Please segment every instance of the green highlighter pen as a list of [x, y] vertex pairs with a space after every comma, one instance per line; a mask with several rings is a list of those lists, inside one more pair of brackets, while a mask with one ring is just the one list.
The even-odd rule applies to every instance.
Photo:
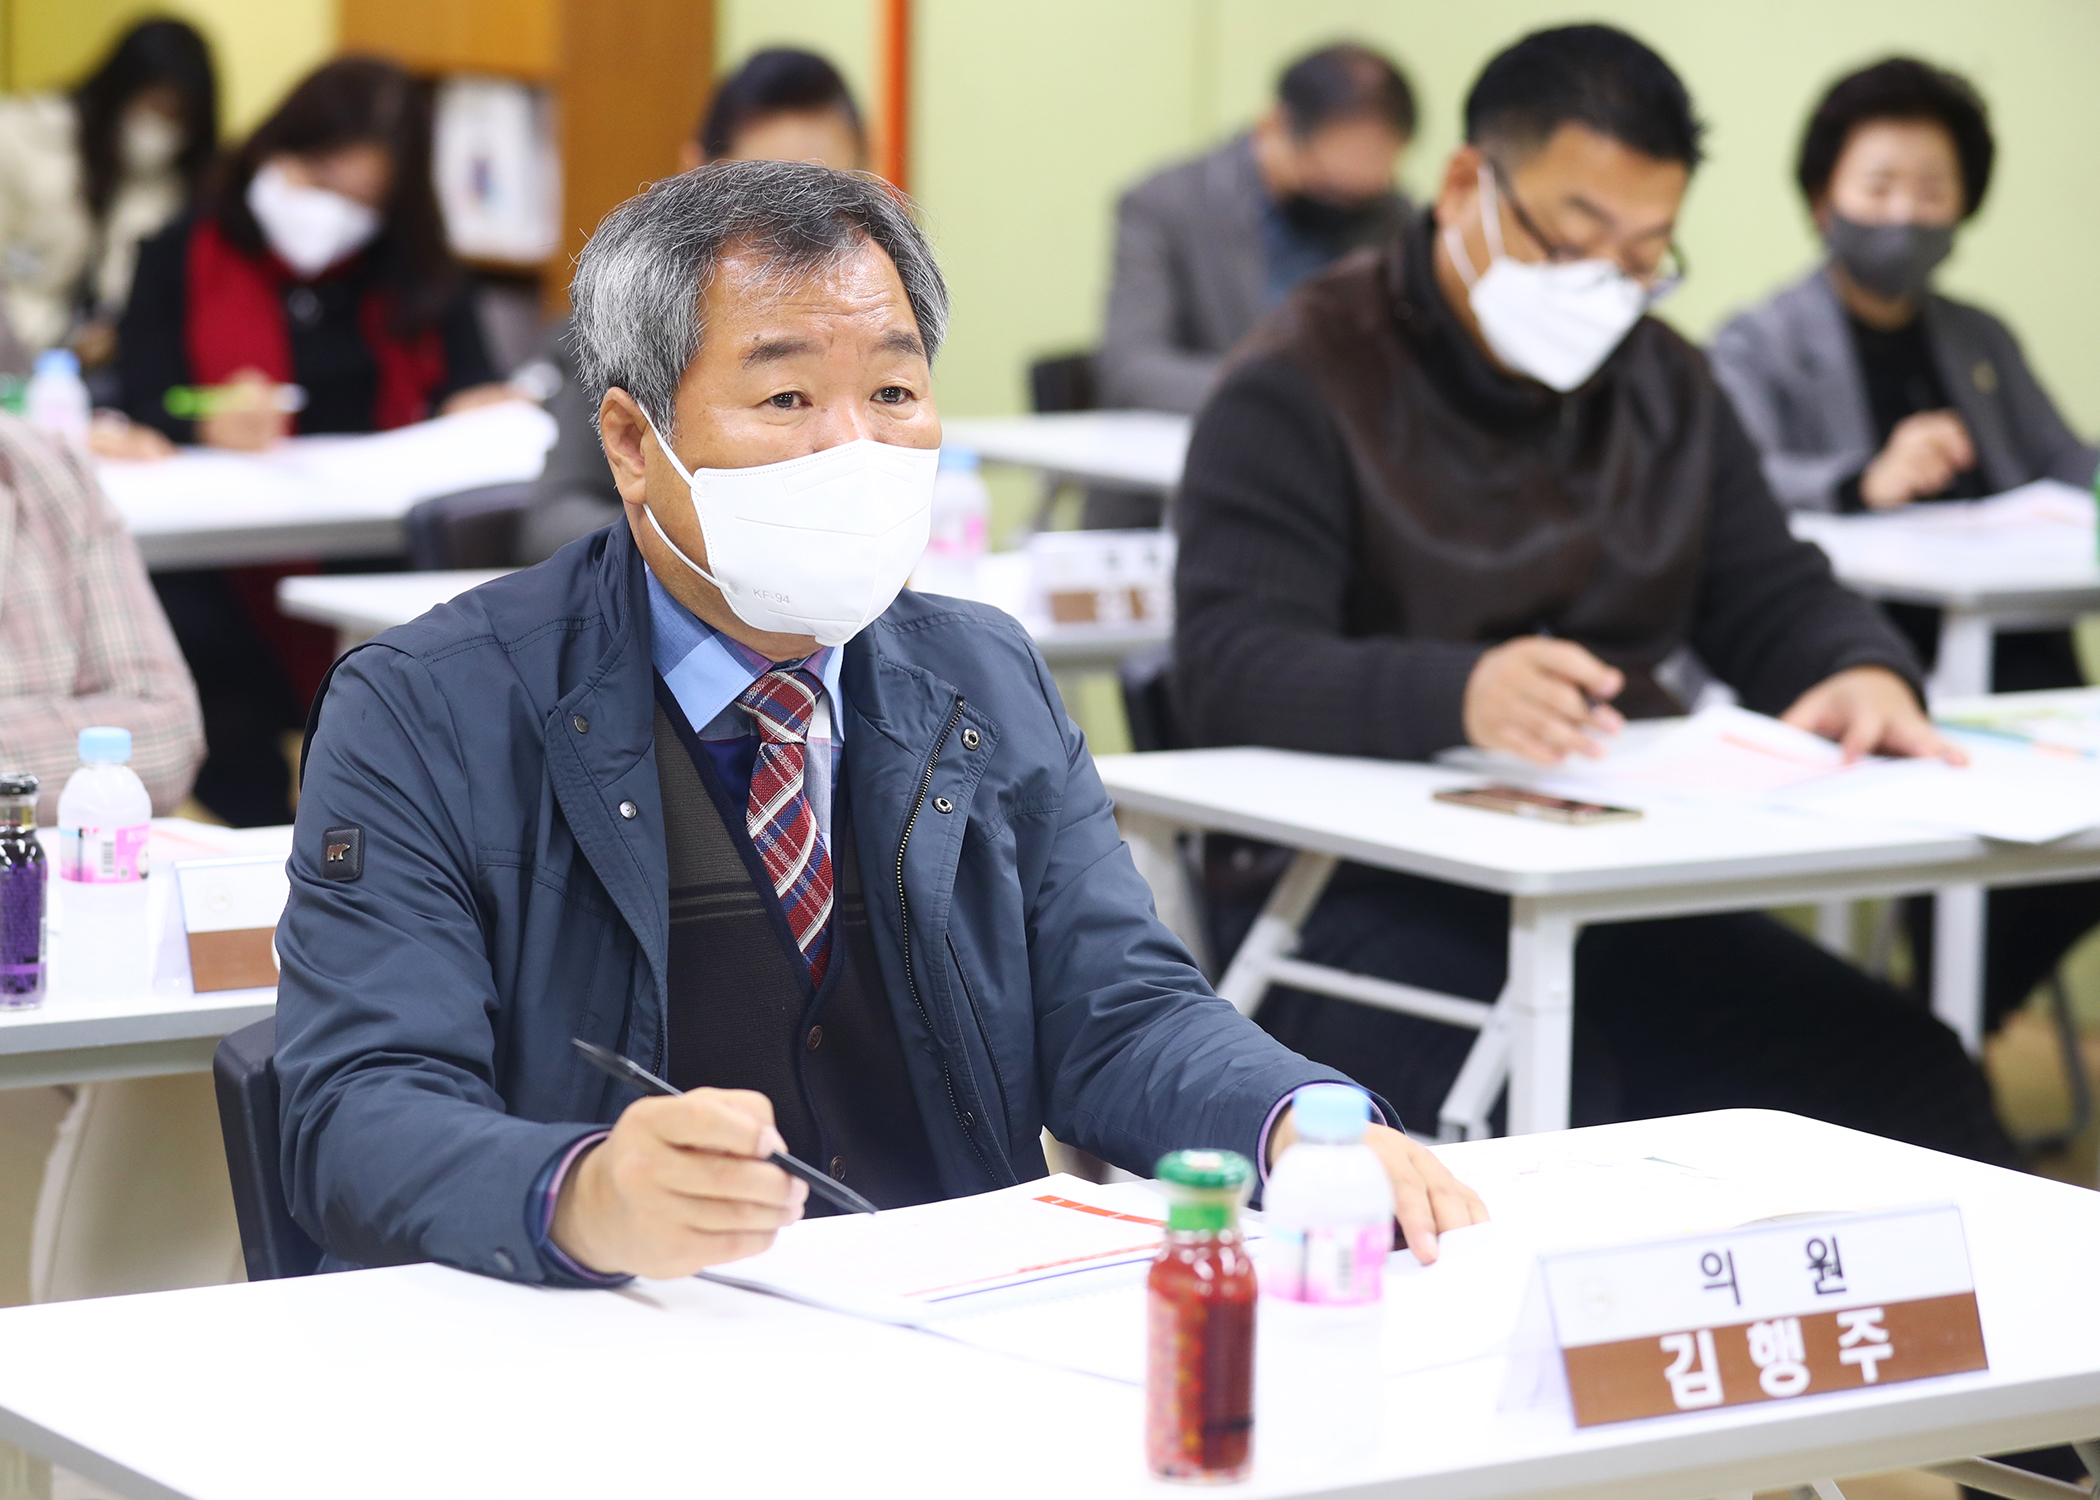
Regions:
[[[199, 420], [241, 407], [252, 386], [234, 385], [176, 386], [168, 389], [164, 397], [164, 406], [169, 414], [178, 418]], [[268, 409], [287, 414], [303, 411], [307, 403], [307, 392], [302, 386], [287, 383], [271, 386]]]

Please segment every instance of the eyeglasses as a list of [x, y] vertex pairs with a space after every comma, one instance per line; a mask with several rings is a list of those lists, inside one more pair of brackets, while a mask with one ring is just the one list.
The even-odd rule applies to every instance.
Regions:
[[[1506, 202], [1521, 228], [1541, 249], [1550, 263], [1567, 264], [1602, 258], [1596, 251], [1560, 244], [1546, 234], [1522, 205], [1502, 167], [1490, 159], [1488, 164], [1501, 198]], [[1652, 267], [1631, 266], [1612, 256], [1623, 273], [1642, 286], [1649, 308], [1660, 303], [1680, 286], [1688, 273], [1688, 263], [1681, 249], [1673, 238]]]

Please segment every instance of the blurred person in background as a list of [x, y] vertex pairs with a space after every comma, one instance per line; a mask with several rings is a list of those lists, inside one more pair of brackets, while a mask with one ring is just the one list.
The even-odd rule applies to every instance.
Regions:
[[113, 400], [116, 326], [129, 294], [139, 246], [191, 205], [217, 143], [217, 88], [210, 49], [196, 30], [179, 20], [144, 21], [124, 34], [91, 74], [69, 93], [37, 94], [0, 101], [0, 296], [9, 324], [29, 352], [69, 344], [78, 353], [98, 396]]
[[156, 815], [172, 814], [188, 794], [205, 749], [197, 696], [131, 536], [81, 458], [66, 443], [0, 413], [0, 574], [8, 581], [0, 594], [0, 768], [32, 770], [42, 782], [37, 820], [46, 827], [55, 825], [57, 798], [77, 762], [78, 731], [102, 724], [127, 728], [134, 738], [131, 765], [148, 789]]
[[[1991, 313], [1932, 291], [1931, 278], [1985, 200], [1996, 150], [1984, 102], [1967, 79], [1921, 61], [1896, 56], [1852, 73], [1832, 85], [1810, 117], [1797, 158], [1796, 178], [1827, 255], [1803, 280], [1725, 324], [1713, 343], [1712, 367], [1760, 450], [1766, 478], [1782, 504], [1809, 511], [1891, 512], [1914, 504], [1983, 498], [2044, 477], [2090, 488], [2100, 455], [2072, 432], [2031, 370], [2013, 333]], [[1986, 1021], [1994, 1031], [2100, 917], [2100, 881], [1991, 892], [1987, 917]], [[2084, 680], [2069, 630], [1998, 632], [1993, 641], [1992, 685], [1997, 692], [2076, 687]], [[1882, 606], [1929, 666], [1937, 660], [1940, 610], [1893, 601]], [[1928, 897], [1903, 903], [1919, 988], [1932, 971], [1933, 907]]]
[[[290, 433], [375, 433], [510, 396], [492, 369], [466, 276], [448, 249], [431, 178], [431, 121], [428, 94], [391, 63], [353, 56], [314, 71], [216, 170], [198, 207], [144, 246], [121, 333], [122, 392], [130, 418], [180, 441], [249, 452], [266, 449]], [[335, 651], [332, 633], [283, 618], [275, 611], [275, 584], [290, 568], [163, 572], [154, 578], [202, 698], [209, 755], [196, 783], [199, 801], [237, 827], [288, 819], [290, 776], [282, 741], [295, 728]], [[195, 421], [170, 415], [166, 397], [176, 387], [228, 388], [224, 408]], [[292, 384], [304, 389], [304, 409], [288, 412], [276, 397]]]
[[[1254, 125], [1205, 155], [1167, 167], [1128, 190], [1118, 204], [1112, 280], [1096, 366], [1101, 406], [1195, 413], [1219, 377], [1227, 352], [1298, 284], [1352, 250], [1397, 239], [1410, 210], [1395, 186], [1399, 163], [1416, 130], [1416, 103], [1409, 81], [1392, 60], [1366, 46], [1345, 43], [1325, 47], [1290, 64], [1280, 76], [1275, 103]], [[1097, 486], [1088, 495], [1083, 525], [1095, 527], [1157, 526], [1162, 502], [1153, 494]]]
[[[2010, 329], [1984, 310], [1932, 291], [1932, 274], [1951, 252], [1958, 229], [1978, 213], [1990, 182], [1996, 150], [1983, 101], [1965, 78], [1901, 56], [1852, 73], [1831, 86], [1809, 120], [1795, 172], [1827, 257], [1800, 282], [1728, 322], [1713, 341], [1713, 367], [1762, 453], [1766, 477], [1783, 505], [1815, 511], [1890, 511], [1923, 501], [1982, 498], [2046, 476], [2089, 488], [2100, 455], [2071, 431], [2035, 377]], [[1997, 639], [1995, 685], [2000, 692], [2071, 686], [2082, 682], [2068, 631], [2005, 633]], [[1916, 605], [1889, 609], [1929, 665], [1937, 650], [1938, 612]]]
[[[840, 170], [865, 169], [868, 147], [861, 114], [843, 77], [826, 58], [804, 50], [780, 47], [760, 50], [721, 80], [693, 135], [681, 144], [679, 158], [683, 171], [717, 160], [784, 160], [813, 162]], [[519, 561], [529, 564], [545, 560], [563, 545], [613, 522], [624, 513], [600, 444], [597, 406], [583, 391], [566, 323], [552, 341], [552, 353], [563, 383], [548, 405], [559, 430], [520, 528]]]
[[1416, 129], [1416, 106], [1410, 83], [1391, 60], [1365, 46], [1338, 43], [1299, 59], [1282, 72], [1274, 105], [1251, 127], [1203, 156], [1167, 167], [1127, 191], [1118, 204], [1113, 277], [1099, 358], [1103, 404], [1194, 414], [1211, 388], [1230, 349], [1298, 284], [1351, 249], [1397, 238], [1409, 210], [1395, 186], [1399, 162]]
[[[1878, 610], [1838, 584], [1822, 551], [1793, 537], [1706, 357], [1649, 312], [1681, 279], [1677, 219], [1700, 156], [1701, 127], [1680, 77], [1625, 31], [1587, 24], [1534, 32], [1490, 61], [1466, 97], [1465, 142], [1448, 161], [1435, 205], [1378, 256], [1351, 257], [1304, 284], [1242, 344], [1195, 425], [1177, 506], [1175, 705], [1190, 741], [1415, 761], [1464, 744], [1545, 764], [1594, 753], [1630, 719], [1683, 713], [1663, 665], [1689, 647], [1752, 708], [1867, 753], [1952, 754], [1924, 714], [1914, 653]], [[1588, 926], [1575, 944], [1570, 1117], [1576, 1125], [1733, 1107], [1779, 1108], [2003, 1165], [2016, 1160], [1980, 1070], [1932, 1013], [1763, 914], [1741, 912]], [[1509, 898], [1422, 877], [1344, 864], [1302, 928], [1304, 959], [1488, 1003], [1504, 991], [1510, 952]], [[1482, 1033], [1280, 986], [1265, 997], [1256, 1019], [1294, 1051], [1341, 1067], [1428, 1130]], [[1221, 963], [1254, 913], [1246, 892], [1213, 905]]]
[[[62, 788], [77, 765], [78, 731], [98, 724], [124, 727], [132, 734], [131, 766], [145, 785], [157, 816], [176, 812], [205, 753], [197, 696], [131, 536], [75, 449], [11, 416], [0, 417], [0, 723], [0, 769], [33, 771], [41, 781], [37, 822], [53, 827]], [[43, 1296], [92, 1295], [231, 1278], [239, 1260], [210, 1075], [195, 1073], [74, 1085], [0, 1089], [0, 1222], [13, 1244], [0, 1246], [0, 1304]], [[31, 1266], [31, 1246], [63, 1245], [64, 1264]], [[146, 1279], [110, 1280], [112, 1268], [143, 1266]], [[190, 1271], [198, 1257], [218, 1270]], [[47, 1160], [58, 1181], [46, 1183]]]

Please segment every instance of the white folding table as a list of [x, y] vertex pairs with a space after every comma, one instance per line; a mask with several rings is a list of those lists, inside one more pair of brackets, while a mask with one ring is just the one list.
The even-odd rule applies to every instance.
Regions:
[[1183, 415], [1137, 410], [1106, 410], [989, 418], [956, 418], [943, 421], [944, 445], [971, 449], [984, 461], [1036, 470], [1053, 486], [1067, 482], [1109, 484], [1170, 494], [1180, 486], [1193, 419]]
[[[1757, 808], [1656, 803], [1638, 821], [1569, 827], [1435, 802], [1437, 789], [1480, 783], [1480, 774], [1446, 767], [1240, 748], [1101, 757], [1096, 763], [1164, 919], [1186, 937], [1200, 939], [1175, 842], [1183, 830], [1215, 831], [1277, 843], [1299, 851], [1219, 982], [1218, 993], [1249, 1014], [1275, 983], [1474, 1028], [1480, 1033], [1441, 1110], [1446, 1138], [1481, 1134], [1505, 1077], [1509, 1084], [1508, 1127], [1519, 1134], [1568, 1124], [1575, 940], [1585, 924], [1913, 893], [1955, 884], [2006, 885], [2049, 883], [2100, 875], [2100, 829], [2043, 846], [2005, 844], [1903, 824], [1829, 820]], [[1505, 989], [1494, 1002], [1450, 996], [1306, 962], [1294, 956], [1299, 932], [1341, 859], [1506, 894], [1512, 901]], [[1982, 1030], [1981, 923], [1942, 933], [1935, 952], [1934, 1011], [1974, 1049]]]
[[98, 461], [97, 476], [136, 541], [149, 569], [185, 569], [399, 553], [405, 545], [405, 517], [416, 503], [445, 493], [537, 478], [554, 435], [554, 420], [537, 405], [516, 400], [375, 435], [296, 437], [261, 455], [188, 448], [172, 458], [145, 462]]
[[[505, 572], [468, 570], [377, 574], [300, 575], [279, 581], [278, 602], [283, 614], [336, 628], [341, 651], [379, 632], [406, 622]], [[1052, 668], [1061, 671], [1113, 670], [1129, 654], [1167, 640], [1168, 626], [1150, 622], [1119, 625], [1058, 624], [1026, 615], [1028, 561], [1022, 553], [997, 553], [983, 559], [973, 596], [1022, 618]]]
[[[411, 1500], [689, 1494], [830, 1498], [843, 1494], [1110, 1500], [1171, 1493], [1142, 1469], [1142, 1392], [1135, 1386], [699, 1280], [639, 1283], [625, 1290], [549, 1292], [428, 1265], [0, 1310], [0, 1436], [134, 1500]], [[1231, 1492], [1252, 1499], [1343, 1494], [1381, 1500], [1695, 1500], [2087, 1438], [2100, 1431], [2100, 1282], [2090, 1274], [2100, 1195], [1787, 1116], [1737, 1111], [1441, 1148], [1509, 1230], [1546, 1244], [1656, 1237], [1691, 1207], [1666, 1172], [1618, 1176], [1646, 1156], [1686, 1165], [1713, 1228], [1788, 1201], [1824, 1211], [1950, 1200], [1962, 1207], [1990, 1371], [1576, 1430], [1564, 1409], [1501, 1406], [1506, 1354], [1479, 1354], [1384, 1380], [1377, 1396], [1383, 1431], [1371, 1456], [1320, 1474], [1264, 1454], [1257, 1410], [1254, 1475]], [[1515, 1285], [1454, 1282], [1485, 1320], [1515, 1321]]]
[[[217, 1043], [230, 1032], [274, 1014], [275, 988], [196, 993], [191, 990], [179, 931], [165, 935], [164, 947], [178, 947], [155, 981], [134, 994], [87, 999], [66, 990], [61, 971], [40, 1008], [0, 1011], [0, 1088], [76, 1083], [209, 1070]], [[289, 826], [238, 830], [201, 825], [178, 819], [156, 819], [149, 854], [163, 872], [174, 861], [234, 854], [289, 854], [291, 835]], [[156, 901], [167, 903], [157, 921], [177, 920], [172, 891], [158, 874], [151, 878]], [[151, 931], [138, 934], [142, 947], [151, 940]]]
[[2100, 611], [2100, 566], [2092, 526], [2039, 519], [1980, 534], [1970, 546], [1952, 525], [1958, 518], [1933, 505], [1919, 514], [1836, 516], [1799, 512], [1790, 517], [1795, 534], [1822, 547], [1842, 583], [1869, 598], [1935, 607], [1942, 612], [1936, 664], [1927, 689], [1934, 702], [1991, 691], [1992, 640], [1999, 632], [2069, 626], [2084, 614]]

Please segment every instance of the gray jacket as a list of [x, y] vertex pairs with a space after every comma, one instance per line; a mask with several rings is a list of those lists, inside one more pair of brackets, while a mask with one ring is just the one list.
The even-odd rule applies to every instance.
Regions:
[[[655, 754], [649, 614], [642, 561], [623, 523], [385, 633], [340, 660], [314, 719], [290, 865], [277, 1024], [284, 1178], [293, 1216], [338, 1260], [370, 1265], [429, 1259], [528, 1282], [565, 1279], [535, 1245], [528, 1195], [544, 1167], [636, 1097], [580, 1062], [569, 1041], [580, 1036], [664, 1071], [669, 875]], [[852, 718], [844, 762], [876, 957], [941, 1180], [949, 1195], [980, 1192], [1042, 1174], [1041, 1129], [1138, 1172], [1175, 1147], [1216, 1146], [1252, 1153], [1270, 1109], [1299, 1084], [1342, 1077], [1291, 1052], [1214, 995], [1152, 908], [1089, 756], [1025, 630], [988, 607], [908, 592], [844, 649], [841, 692]], [[329, 876], [325, 847], [354, 850]]]
[[[1838, 509], [1838, 489], [1872, 460], [1877, 451], [1865, 384], [1843, 308], [1821, 267], [1801, 281], [1728, 322], [1712, 341], [1712, 367], [1761, 453], [1766, 477], [1777, 498], [1789, 508], [1830, 511]], [[2033, 375], [2011, 330], [1980, 308], [1931, 293], [1921, 311], [1943, 386], [1971, 435], [1984, 484], [1994, 493], [2046, 476], [2083, 486], [2091, 483], [2100, 454], [2073, 434]]]
[[[1129, 189], [1119, 201], [1111, 291], [1097, 360], [1101, 405], [1193, 413], [1201, 407], [1229, 352], [1266, 312], [1267, 258], [1262, 219], [1270, 198], [1254, 158], [1251, 136], [1242, 133], [1206, 155], [1166, 168]], [[1394, 193], [1357, 242], [1378, 243], [1397, 235], [1409, 211], [1406, 199]]]

